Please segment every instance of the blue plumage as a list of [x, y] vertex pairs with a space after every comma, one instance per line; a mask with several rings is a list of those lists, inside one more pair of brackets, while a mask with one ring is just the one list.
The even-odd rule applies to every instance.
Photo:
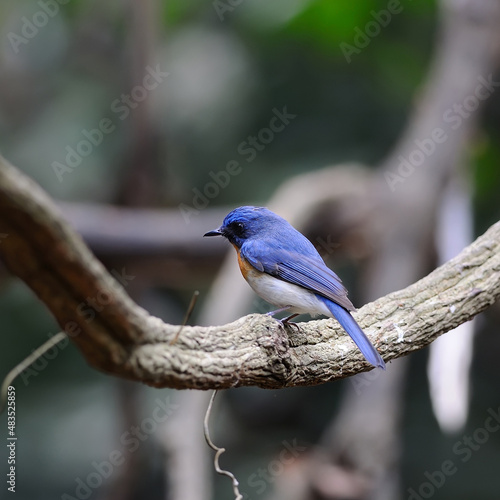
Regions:
[[306, 313], [313, 315], [321, 314], [331, 317], [335, 317], [350, 336], [368, 361], [375, 366], [385, 368], [384, 361], [349, 312], [355, 309], [347, 296], [347, 292], [340, 279], [325, 263], [311, 242], [284, 219], [263, 207], [244, 206], [234, 210], [226, 216], [221, 227], [204, 235], [207, 236], [221, 235], [227, 238], [238, 251], [240, 267], [245, 278], [257, 294], [272, 304], [289, 311], [294, 315]]
[[375, 366], [385, 369], [385, 363], [381, 356], [372, 344], [356, 321], [348, 311], [338, 304], [327, 299], [323, 298], [323, 299], [331, 313], [353, 340], [368, 362]]

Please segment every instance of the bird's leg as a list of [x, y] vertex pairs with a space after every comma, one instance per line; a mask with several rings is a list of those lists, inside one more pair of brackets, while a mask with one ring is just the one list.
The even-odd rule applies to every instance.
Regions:
[[283, 307], [273, 311], [267, 312], [266, 315], [270, 316], [274, 316], [275, 314], [289, 310], [292, 307], [290, 306], [286, 306], [284, 307]]
[[282, 320], [281, 319], [282, 323], [292, 324], [293, 325], [298, 325], [294, 322], [290, 322], [290, 320], [294, 318], [300, 314], [293, 314], [289, 316]]
[[288, 325], [296, 327], [299, 332], [301, 330], [296, 322], [289, 321], [292, 319], [299, 315], [300, 314], [293, 314], [287, 317], [282, 320], [280, 320], [283, 326], [285, 327]]
[[[278, 320], [282, 325], [285, 329], [287, 325], [294, 326], [299, 330], [299, 326], [295, 322], [291, 322], [290, 320], [299, 315], [297, 314], [293, 314], [283, 319], [278, 319]], [[274, 316], [275, 314], [289, 310], [292, 306], [286, 306], [267, 313], [266, 314], [270, 316]]]

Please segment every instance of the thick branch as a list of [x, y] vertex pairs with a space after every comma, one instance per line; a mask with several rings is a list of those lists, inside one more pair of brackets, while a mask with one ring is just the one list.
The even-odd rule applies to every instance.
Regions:
[[[92, 366], [112, 374], [160, 387], [209, 389], [251, 385], [268, 388], [319, 384], [370, 369], [354, 345], [334, 320], [311, 321], [285, 333], [277, 321], [264, 315], [249, 315], [227, 325], [212, 327], [185, 327], [175, 345], [168, 345], [178, 328], [151, 316], [131, 300], [112, 276], [107, 272], [63, 219], [47, 195], [34, 183], [2, 159], [0, 165], [0, 233], [6, 233], [0, 244], [0, 253], [9, 269], [27, 283], [50, 309], [60, 324], [70, 335]], [[388, 295], [361, 308], [355, 316], [387, 361], [425, 347], [440, 335], [470, 319], [496, 301], [500, 295], [500, 223], [497, 223], [458, 256], [408, 288]], [[88, 305], [93, 303], [97, 312], [92, 316]]]

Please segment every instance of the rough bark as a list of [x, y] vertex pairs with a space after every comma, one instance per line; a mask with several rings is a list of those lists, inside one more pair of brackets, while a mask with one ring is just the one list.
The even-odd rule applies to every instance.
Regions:
[[[70, 336], [92, 366], [109, 373], [159, 387], [210, 389], [252, 385], [264, 388], [275, 388], [319, 384], [371, 369], [350, 339], [334, 320], [311, 321], [285, 331], [277, 321], [264, 315], [249, 315], [227, 325], [210, 327], [185, 326], [176, 344], [168, 344], [179, 328], [150, 315], [131, 300], [119, 284], [94, 257], [79, 237], [63, 219], [52, 202], [40, 187], [2, 159], [0, 165], [0, 233], [8, 234], [0, 243], [0, 253], [10, 271], [25, 281], [49, 308], [61, 326]], [[403, 356], [426, 346], [440, 335], [470, 319], [496, 301], [500, 295], [500, 223], [497, 223], [458, 256], [407, 288], [390, 294], [364, 306], [355, 315], [386, 361]], [[94, 306], [95, 315], [89, 314], [89, 304]]]

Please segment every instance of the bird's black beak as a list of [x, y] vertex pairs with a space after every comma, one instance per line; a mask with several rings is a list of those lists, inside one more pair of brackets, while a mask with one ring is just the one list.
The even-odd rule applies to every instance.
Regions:
[[220, 236], [223, 234], [221, 229], [220, 227], [216, 229], [208, 232], [204, 234], [204, 237], [209, 236]]

